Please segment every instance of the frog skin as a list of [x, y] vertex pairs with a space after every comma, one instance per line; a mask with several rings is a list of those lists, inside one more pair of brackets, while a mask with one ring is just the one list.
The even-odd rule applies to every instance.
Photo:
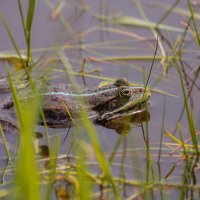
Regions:
[[[102, 121], [107, 121], [123, 115], [125, 113], [130, 110], [137, 109], [142, 105], [150, 99], [151, 93], [148, 88], [130, 86], [129, 82], [125, 78], [121, 78], [116, 80], [113, 84], [96, 89], [92, 90], [86, 89], [82, 89], [81, 92], [73, 92], [72, 87], [65, 85], [58, 85], [50, 88], [46, 90], [48, 91], [42, 93], [42, 107], [46, 121], [47, 125], [52, 128], [65, 128], [70, 126], [72, 121], [77, 120], [80, 116], [80, 110], [84, 108], [87, 112], [89, 117], [94, 121], [99, 123]], [[3, 121], [5, 121], [12, 122], [12, 127], [15, 118], [14, 107], [11, 99], [6, 101], [0, 105], [0, 109], [6, 114], [6, 117], [3, 117]], [[39, 124], [43, 125], [44, 123], [40, 118]], [[2, 118], [0, 115], [0, 121], [2, 124]]]

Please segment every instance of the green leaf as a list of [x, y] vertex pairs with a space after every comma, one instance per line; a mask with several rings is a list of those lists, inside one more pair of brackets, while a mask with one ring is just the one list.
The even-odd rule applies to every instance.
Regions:
[[129, 16], [119, 16], [115, 18], [114, 17], [114, 22], [121, 25], [125, 25], [136, 26], [147, 28], [157, 28], [170, 31], [178, 32], [182, 32], [185, 30], [183, 29], [174, 27], [163, 24], [159, 24], [149, 21], [144, 20], [137, 18]]
[[27, 199], [32, 200], [40, 200], [40, 187], [39, 182], [40, 182], [38, 174], [38, 169], [35, 162], [35, 154], [33, 146], [33, 132], [36, 125], [38, 114], [39, 100], [39, 96], [37, 95], [29, 101], [23, 101], [23, 105], [20, 100], [15, 89], [13, 81], [9, 70], [7, 68], [8, 77], [11, 90], [14, 104], [17, 118], [19, 122], [19, 130], [20, 134], [19, 143], [19, 150], [18, 150], [16, 167], [14, 185], [12, 196], [13, 194], [12, 199], [18, 199], [23, 200]]
[[16, 70], [22, 70], [20, 69], [24, 68], [24, 63], [28, 62], [27, 61], [27, 57], [26, 56], [21, 54], [20, 56], [17, 54], [6, 54], [0, 53], [0, 62], [1, 60], [6, 61], [14, 66]]
[[28, 10], [27, 14], [26, 23], [26, 30], [29, 31], [31, 30], [32, 26], [33, 19], [36, 5], [37, 1], [38, 0], [29, 0]]

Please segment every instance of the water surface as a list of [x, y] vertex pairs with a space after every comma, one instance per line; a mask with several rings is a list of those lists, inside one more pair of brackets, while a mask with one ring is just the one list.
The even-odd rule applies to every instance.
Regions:
[[[134, 84], [144, 85], [149, 72], [156, 46], [156, 39], [151, 30], [145, 27], [120, 25], [112, 22], [112, 20], [100, 20], [101, 16], [110, 19], [117, 16], [130, 16], [143, 19], [135, 1], [122, 1], [118, 0], [108, 1], [63, 1], [63, 7], [58, 16], [52, 16], [58, 1], [38, 1], [37, 9], [33, 25], [32, 40], [33, 55], [36, 60], [42, 55], [45, 55], [43, 59], [44, 65], [34, 69], [33, 72], [36, 77], [40, 73], [50, 69], [52, 78], [51, 84], [63, 83], [70, 83], [67, 77], [63, 70], [63, 64], [60, 62], [46, 64], [47, 60], [53, 58], [58, 59], [58, 51], [62, 49], [69, 60], [75, 72], [79, 72], [84, 59], [87, 58], [85, 65], [85, 70], [88, 74], [83, 78], [80, 76], [76, 76], [78, 83], [89, 88], [97, 87], [101, 81], [111, 78], [114, 80], [120, 77], [124, 77]], [[183, 187], [174, 187], [177, 185], [182, 185], [185, 163], [181, 156], [181, 152], [175, 151], [174, 146], [170, 143], [174, 143], [163, 131], [167, 131], [176, 135], [179, 139], [179, 133], [175, 129], [184, 105], [184, 101], [176, 64], [171, 61], [167, 72], [164, 76], [164, 67], [161, 59], [156, 59], [153, 67], [148, 86], [152, 88], [152, 95], [149, 108], [150, 120], [148, 123], [143, 123], [143, 127], [134, 125], [128, 134], [122, 138], [121, 144], [117, 150], [115, 158], [112, 165], [114, 175], [130, 180], [140, 180], [145, 181], [146, 179], [159, 181], [163, 180], [172, 185], [164, 192], [159, 186], [158, 190], [152, 190], [151, 199], [161, 199], [165, 196], [171, 198], [178, 199]], [[186, 88], [190, 87], [194, 78], [196, 69], [199, 67], [199, 49], [193, 38], [192, 34], [188, 31], [182, 50], [182, 57], [189, 84]], [[25, 49], [26, 47], [20, 21], [20, 17], [16, 1], [9, 0], [1, 2], [1, 11], [8, 23], [20, 49]], [[121, 136], [114, 130], [105, 128], [100, 126], [95, 126], [101, 146], [106, 156], [110, 156], [117, 142]], [[160, 21], [167, 11], [159, 6], [161, 4], [165, 6], [172, 5], [174, 1], [145, 1], [140, 2], [149, 20], [156, 23]], [[174, 55], [166, 41], [173, 45], [176, 43], [181, 35], [181, 32], [174, 31], [160, 30], [164, 39], [159, 35], [166, 55]], [[184, 29], [189, 17], [183, 14], [177, 14], [174, 10], [162, 23], [177, 28]], [[197, 129], [199, 128], [199, 79], [196, 80], [192, 94], [194, 116]], [[1, 23], [0, 36], [1, 53], [14, 53], [14, 49], [6, 32]], [[60, 150], [60, 154], [67, 154], [70, 143], [74, 136], [74, 128], [72, 127], [66, 140], [61, 146]], [[185, 111], [180, 123], [184, 139], [191, 137]], [[75, 149], [79, 141], [83, 139], [90, 145], [90, 141], [86, 131], [82, 129], [75, 140]], [[58, 132], [61, 136], [61, 142], [64, 138], [68, 130], [64, 129], [50, 129], [52, 139]], [[124, 198], [132, 195], [138, 188], [127, 185], [126, 194], [122, 192]], [[188, 177], [190, 183], [198, 182], [199, 172], [195, 171], [193, 178]], [[188, 9], [186, 1], [180, 1], [175, 8]], [[158, 159], [161, 137], [163, 133], [162, 144], [163, 147], [159, 163]], [[9, 134], [6, 137], [11, 145], [16, 136]], [[5, 63], [1, 62], [1, 73], [5, 72]], [[94, 171], [98, 170], [98, 165], [94, 164], [90, 166]], [[151, 151], [147, 152], [146, 143], [147, 137]], [[188, 191], [188, 195], [194, 195], [194, 200], [198, 194]], [[161, 56], [162, 54], [160, 47], [158, 47], [157, 56]], [[27, 6], [27, 2], [23, 1], [24, 10]], [[41, 144], [45, 143], [46, 139], [42, 139]], [[40, 132], [44, 131], [42, 127], [39, 127]], [[0, 152], [4, 152], [3, 145]], [[74, 148], [70, 154], [73, 156]], [[4, 158], [6, 154], [2, 153], [2, 157]], [[146, 127], [148, 125], [148, 136]], [[199, 20], [196, 25], [199, 27]]]

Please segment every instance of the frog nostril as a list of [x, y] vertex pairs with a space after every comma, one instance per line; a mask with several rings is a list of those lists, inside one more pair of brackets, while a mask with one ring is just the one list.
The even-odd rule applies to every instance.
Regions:
[[141, 89], [139, 89], [139, 93], [142, 93], [144, 91]]

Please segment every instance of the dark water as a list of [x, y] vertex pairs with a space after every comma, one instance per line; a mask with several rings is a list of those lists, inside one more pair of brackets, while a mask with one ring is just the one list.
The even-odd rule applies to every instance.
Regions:
[[[130, 82], [144, 85], [144, 73], [147, 78], [149, 72], [156, 45], [156, 40], [150, 29], [132, 26], [122, 26], [108, 22], [99, 20], [95, 15], [108, 15], [107, 17], [122, 15], [136, 17], [142, 19], [141, 15], [136, 5], [135, 1], [122, 1], [118, 0], [108, 1], [92, 1], [88, 0], [64, 1], [63, 8], [55, 20], [51, 19], [52, 11], [55, 7], [57, 1], [45, 1], [38, 1], [37, 9], [33, 25], [32, 40], [33, 56], [36, 60], [45, 53], [44, 60], [44, 64], [47, 59], [57, 56], [57, 51], [65, 46], [64, 52], [70, 61], [74, 71], [79, 71], [84, 58], [100, 59], [103, 57], [131, 57], [144, 56], [144, 59], [122, 60], [107, 60], [100, 62], [91, 61], [85, 63], [85, 71], [90, 72], [94, 69], [99, 69], [89, 74], [97, 76], [98, 78], [87, 76], [83, 78], [77, 75], [77, 80], [80, 85], [85, 85], [90, 88], [98, 86], [99, 82], [105, 78], [111, 78], [114, 80], [120, 77], [126, 77]], [[185, 164], [181, 157], [181, 152], [174, 152], [174, 148], [169, 144], [173, 142], [165, 133], [163, 136], [163, 149], [159, 164], [157, 161], [161, 135], [164, 130], [173, 133], [182, 110], [184, 103], [177, 67], [174, 63], [170, 65], [167, 76], [163, 76], [163, 68], [161, 60], [156, 60], [154, 64], [150, 80], [148, 85], [153, 88], [149, 106], [150, 119], [148, 126], [148, 130], [150, 149], [150, 169], [147, 169], [147, 156], [146, 145], [144, 137], [146, 133], [146, 123], [143, 124], [144, 134], [141, 126], [132, 125], [132, 129], [123, 139], [123, 141], [119, 148], [112, 168], [115, 175], [121, 175], [119, 165], [124, 157], [124, 168], [123, 172], [125, 177], [130, 180], [138, 178], [144, 181], [149, 170], [151, 180], [154, 173], [154, 179], [158, 181], [167, 177], [167, 182], [174, 184], [182, 184], [182, 178]], [[0, 2], [0, 9], [8, 23], [20, 49], [26, 48], [23, 32], [21, 27], [19, 11], [18, 12], [17, 1], [8, 0]], [[187, 74], [191, 79], [189, 82], [190, 86], [195, 75], [195, 71], [199, 64], [199, 52], [197, 44], [193, 40], [192, 34], [188, 33], [185, 39], [185, 45], [183, 48], [183, 61], [188, 63], [189, 67], [185, 64], [185, 69]], [[110, 155], [120, 137], [115, 130], [105, 128], [100, 126], [96, 126], [99, 140], [107, 156]], [[157, 6], [163, 1], [141, 1], [141, 4], [148, 18], [153, 22], [158, 22], [167, 11]], [[58, 78], [52, 80], [52, 84], [63, 82], [68, 83], [69, 81], [61, 69], [63, 69], [62, 64], [58, 62], [57, 65], [50, 63], [43, 68], [36, 68], [34, 73], [38, 76], [38, 70], [52, 70], [51, 76], [58, 76]], [[183, 14], [170, 13], [163, 23], [177, 28], [184, 29], [183, 22], [187, 23], [188, 16], [184, 17]], [[0, 23], [0, 45], [1, 53], [15, 53], [7, 33]], [[199, 79], [197, 79], [192, 95], [195, 120], [197, 129], [199, 128]], [[164, 38], [168, 40], [173, 44], [177, 41], [181, 34], [180, 32], [166, 31], [162, 30], [161, 32]], [[190, 137], [186, 113], [184, 113], [181, 122], [181, 128], [185, 140]], [[175, 199], [179, 197], [181, 189], [176, 187], [169, 187], [164, 196]], [[71, 129], [65, 143], [61, 145], [61, 154], [68, 152], [68, 147], [73, 136], [74, 128]], [[52, 138], [58, 132], [61, 136], [61, 140], [63, 140], [68, 130], [63, 129], [59, 130], [51, 129]], [[155, 189], [152, 193], [151, 199], [160, 199], [164, 197]], [[164, 40], [161, 40], [165, 50], [169, 55], [173, 54], [170, 48]], [[180, 1], [178, 7], [188, 10], [186, 1]], [[195, 177], [198, 181], [199, 174], [198, 169], [190, 180], [193, 184]], [[127, 196], [133, 195], [133, 187], [127, 186]], [[6, 135], [11, 145], [16, 138], [12, 135]], [[87, 134], [84, 130], [77, 136], [80, 140], [83, 136], [87, 138]], [[172, 5], [174, 1], [165, 1], [165, 5]], [[4, 64], [1, 62], [1, 72], [5, 72]], [[5, 157], [4, 149], [1, 146], [1, 156]], [[162, 129], [162, 120], [165, 112], [164, 125]], [[192, 194], [197, 199], [196, 193], [188, 192], [188, 195]], [[159, 47], [156, 55], [162, 55]], [[23, 1], [24, 10], [27, 6], [27, 2]], [[153, 56], [149, 59], [145, 59], [145, 56]], [[39, 131], [43, 132], [43, 128], [39, 127]], [[41, 144], [45, 144], [45, 140], [41, 140]], [[176, 130], [176, 135], [179, 139], [179, 134]], [[199, 21], [197, 21], [197, 27], [199, 27]], [[195, 9], [199, 10], [198, 5]], [[162, 92], [156, 92], [157, 89]]]

